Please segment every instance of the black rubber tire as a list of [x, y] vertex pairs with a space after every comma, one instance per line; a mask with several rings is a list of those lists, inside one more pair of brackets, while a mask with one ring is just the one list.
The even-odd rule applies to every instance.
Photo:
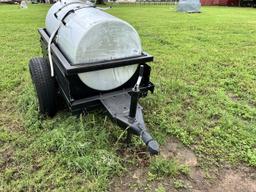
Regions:
[[56, 102], [57, 92], [55, 78], [51, 77], [49, 64], [47, 60], [43, 58], [32, 58], [29, 62], [29, 68], [33, 84], [34, 84], [35, 90], [37, 94], [39, 106], [39, 110], [42, 115], [47, 116], [53, 117], [56, 113], [57, 111], [57, 107]]

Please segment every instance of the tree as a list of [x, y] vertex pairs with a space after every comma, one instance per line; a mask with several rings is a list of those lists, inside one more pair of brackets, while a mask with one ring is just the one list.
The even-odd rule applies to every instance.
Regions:
[[96, 4], [103, 4], [104, 5], [105, 4], [104, 0], [96, 0]]

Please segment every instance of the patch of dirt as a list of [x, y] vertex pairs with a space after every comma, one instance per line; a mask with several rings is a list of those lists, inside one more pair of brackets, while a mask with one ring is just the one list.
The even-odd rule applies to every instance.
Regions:
[[177, 139], [171, 138], [170, 138], [163, 147], [162, 145], [160, 151], [162, 156], [167, 159], [172, 158], [177, 159], [180, 163], [185, 164], [191, 167], [193, 167], [197, 166], [198, 162], [197, 163], [197, 158], [192, 150], [189, 149], [183, 146]]
[[2, 151], [1, 149], [0, 154], [0, 171], [5, 169], [8, 165], [12, 164], [13, 160], [14, 162], [13, 157], [13, 150], [10, 148], [8, 148]]
[[4, 127], [8, 129], [8, 130], [15, 131], [22, 131], [23, 129], [22, 123], [20, 122], [23, 122], [19, 119], [15, 117], [13, 117], [13, 113], [6, 113], [6, 114], [1, 112], [1, 109], [0, 112], [0, 127]]
[[23, 129], [22, 125], [22, 121], [18, 116], [15, 110], [18, 110], [14, 107], [13, 106], [13, 102], [7, 100], [7, 98], [3, 98], [0, 102], [0, 127], [8, 128], [10, 130], [15, 130], [19, 131]]
[[256, 190], [256, 180], [255, 175], [256, 177], [255, 170], [251, 173], [251, 169], [247, 168], [239, 168], [236, 170], [231, 170], [233, 169], [228, 170], [224, 170], [224, 172], [223, 176], [221, 176], [219, 180], [213, 187], [207, 191], [212, 192], [221, 192], [225, 191], [230, 192], [255, 192]]
[[121, 177], [117, 177], [112, 180], [112, 182], [110, 190], [112, 192], [135, 192], [150, 191], [154, 191], [160, 186], [165, 187], [163, 188], [168, 189], [168, 191], [176, 192], [177, 191], [172, 185], [171, 180], [167, 179], [167, 178], [163, 180], [149, 181], [147, 180], [148, 176], [148, 169], [145, 167], [134, 167], [130, 169], [129, 169], [127, 173]]
[[[192, 150], [186, 147], [175, 138], [170, 138], [163, 147], [161, 145], [161, 153], [160, 155], [164, 158], [169, 159], [173, 158], [177, 159], [180, 163], [185, 164], [190, 167], [190, 171], [188, 176], [179, 178], [185, 185], [177, 190], [174, 186], [175, 179], [171, 178], [167, 178], [151, 181], [148, 180], [148, 170], [149, 158], [146, 158], [146, 162], [140, 159], [146, 157], [140, 156], [138, 160], [136, 165], [129, 167], [127, 172], [123, 176], [114, 178], [111, 185], [110, 191], [117, 192], [132, 192], [151, 191], [155, 191], [159, 186], [163, 187], [166, 191], [170, 191], [174, 192], [178, 191], [191, 192], [256, 192], [256, 169], [247, 167], [228, 168], [224, 168], [217, 170], [213, 170], [209, 173], [206, 174], [198, 164], [198, 160], [196, 156]], [[134, 153], [131, 155], [135, 155]]]
[[229, 93], [228, 95], [232, 101], [236, 102], [240, 100], [240, 97], [237, 95]]
[[136, 164], [129, 167], [127, 171], [124, 175], [120, 177], [116, 177], [112, 180], [111, 187], [111, 192], [118, 192], [123, 191], [127, 192], [140, 191], [144, 191], [147, 185], [147, 174], [148, 170], [147, 167], [149, 166], [150, 156], [145, 151], [137, 150], [139, 149], [131, 150], [131, 148], [123, 148], [118, 151], [119, 155], [123, 157], [124, 161], [127, 161], [128, 165], [129, 160], [131, 159], [135, 159], [136, 163]]

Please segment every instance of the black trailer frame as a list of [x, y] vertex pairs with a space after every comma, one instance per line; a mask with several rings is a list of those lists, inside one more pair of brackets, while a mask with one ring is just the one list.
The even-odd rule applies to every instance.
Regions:
[[[63, 97], [72, 113], [75, 114], [94, 109], [98, 106], [102, 106], [106, 108], [113, 120], [117, 121], [120, 126], [128, 130], [127, 137], [129, 141], [132, 133], [139, 135], [147, 146], [150, 154], [159, 154], [159, 145], [151, 136], [146, 128], [143, 117], [142, 108], [138, 103], [139, 98], [147, 96], [149, 90], [152, 94], [154, 90], [154, 85], [150, 81], [150, 66], [146, 63], [153, 61], [153, 57], [150, 55], [144, 52], [140, 56], [124, 58], [125, 59], [116, 59], [109, 61], [105, 61], [90, 63], [83, 63], [74, 65], [70, 62], [57, 45], [53, 42], [51, 45], [51, 51], [55, 77], [58, 87], [60, 93]], [[139, 64], [135, 73], [131, 79], [122, 86], [110, 91], [98, 91], [86, 86], [79, 78], [77, 74], [79, 73], [100, 70], [130, 65]], [[48, 51], [47, 49], [50, 36], [44, 28], [40, 28], [39, 30], [41, 46], [44, 58], [48, 59]]]

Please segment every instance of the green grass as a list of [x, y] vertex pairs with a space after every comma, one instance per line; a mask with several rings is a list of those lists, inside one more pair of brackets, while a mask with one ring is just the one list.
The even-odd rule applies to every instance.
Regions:
[[170, 176], [174, 177], [180, 175], [188, 175], [189, 171], [189, 170], [188, 166], [180, 164], [175, 160], [171, 159], [168, 159], [168, 160], [161, 157], [157, 157], [153, 159], [152, 158], [149, 168], [149, 174], [150, 178], [155, 177], [170, 177]]
[[[141, 101], [144, 107], [147, 124], [152, 133], [163, 146], [168, 136], [175, 136], [186, 145], [194, 150], [201, 165], [206, 167], [221, 166], [227, 163], [236, 165], [240, 163], [256, 167], [256, 77], [256, 13], [256, 9], [217, 7], [204, 7], [201, 14], [188, 14], [176, 13], [174, 7], [166, 6], [119, 6], [107, 11], [133, 24], [138, 31], [142, 39], [144, 50], [155, 56], [155, 61], [152, 66], [152, 80], [156, 86], [156, 92]], [[137, 161], [132, 152], [129, 157], [120, 156], [117, 151], [122, 147], [121, 141], [117, 142], [122, 131], [101, 113], [93, 113], [86, 117], [74, 118], [68, 111], [62, 111], [55, 118], [42, 121], [38, 116], [35, 96], [29, 75], [27, 64], [30, 58], [41, 55], [37, 27], [44, 27], [44, 19], [49, 6], [43, 5], [35, 5], [23, 10], [14, 5], [0, 5], [0, 69], [1, 73], [0, 80], [0, 191], [28, 190], [103, 191], [109, 189], [109, 181], [115, 176], [125, 173], [125, 169]], [[168, 165], [173, 162], [152, 160], [150, 168], [156, 171]], [[133, 151], [145, 149], [139, 139], [134, 139]]]

